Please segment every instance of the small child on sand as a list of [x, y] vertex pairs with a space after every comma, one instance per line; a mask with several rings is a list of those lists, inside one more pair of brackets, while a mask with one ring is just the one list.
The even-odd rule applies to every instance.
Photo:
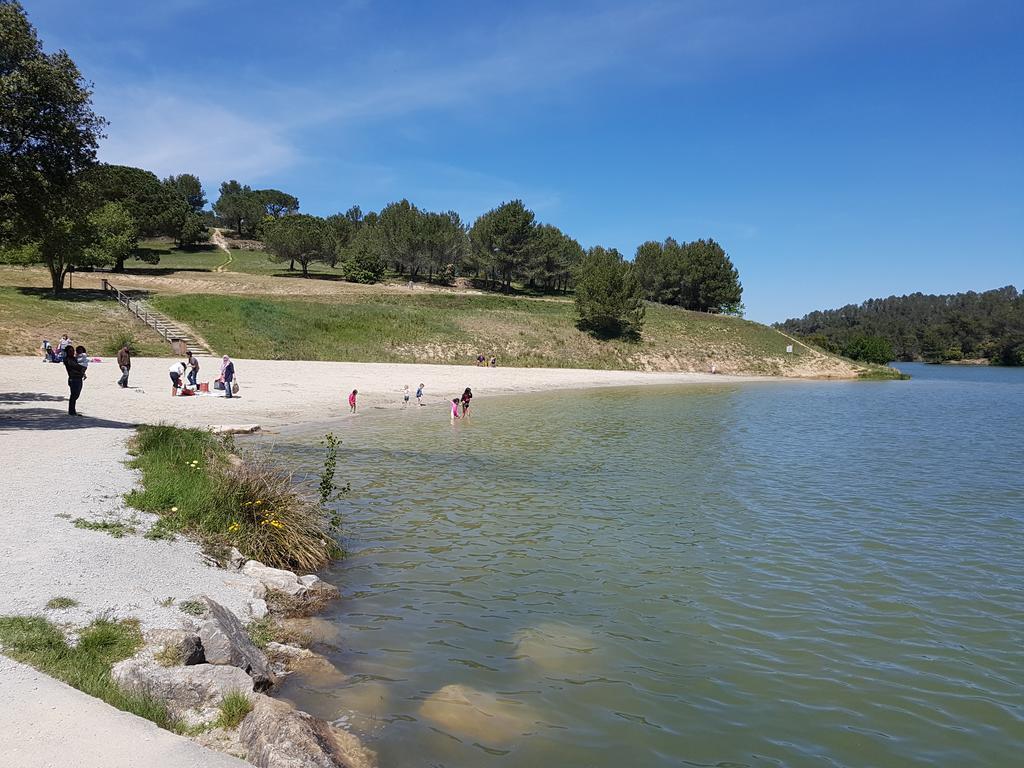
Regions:
[[422, 402], [424, 386], [422, 382], [416, 390], [416, 397], [418, 405], [422, 406], [425, 404]]
[[356, 412], [356, 401], [357, 391], [355, 388], [350, 394], [348, 398], [348, 402], [350, 409], [351, 414]]
[[457, 397], [452, 399], [451, 404], [451, 423], [454, 424], [456, 419], [460, 419], [459, 410], [460, 399]]
[[408, 384], [404, 385], [403, 392], [403, 408], [407, 407], [409, 403], [410, 399], [410, 388]]

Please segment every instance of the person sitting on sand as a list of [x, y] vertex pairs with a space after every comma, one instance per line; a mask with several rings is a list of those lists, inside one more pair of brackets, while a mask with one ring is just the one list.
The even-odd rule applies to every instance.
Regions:
[[454, 424], [456, 419], [460, 418], [459, 413], [459, 407], [460, 401], [458, 397], [452, 399], [451, 404], [451, 423]]
[[42, 351], [44, 362], [57, 362], [53, 348], [48, 340], [44, 339], [42, 343], [41, 351]]
[[485, 366], [486, 362], [485, 356], [481, 354], [478, 354], [476, 361], [477, 366]]
[[184, 362], [180, 361], [177, 361], [169, 367], [169, 375], [172, 382], [172, 397], [178, 394], [178, 389], [183, 387], [182, 378], [185, 374], [186, 366]]
[[462, 418], [467, 418], [470, 407], [470, 402], [473, 396], [471, 389], [467, 387], [461, 397], [462, 413]]
[[420, 384], [416, 391], [416, 397], [418, 405], [422, 406], [426, 405], [422, 401], [423, 395], [423, 391], [425, 386], [424, 383], [420, 383]]
[[494, 368], [495, 368], [497, 364], [496, 357], [492, 355], [490, 359], [489, 366], [489, 367]]
[[68, 334], [64, 333], [58, 343], [57, 352], [63, 352], [68, 346], [72, 346], [72, 341], [68, 338]]

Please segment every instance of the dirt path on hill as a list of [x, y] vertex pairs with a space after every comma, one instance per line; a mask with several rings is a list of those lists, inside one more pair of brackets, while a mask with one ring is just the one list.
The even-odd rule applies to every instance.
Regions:
[[211, 235], [211, 240], [217, 247], [225, 252], [227, 257], [225, 262], [215, 268], [215, 272], [221, 273], [228, 271], [227, 267], [232, 263], [233, 259], [230, 249], [225, 239], [221, 230], [217, 229], [213, 229]]

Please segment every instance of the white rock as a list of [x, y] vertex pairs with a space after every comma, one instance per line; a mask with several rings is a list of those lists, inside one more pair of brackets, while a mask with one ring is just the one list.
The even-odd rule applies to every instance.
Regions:
[[268, 589], [273, 589], [293, 596], [305, 591], [307, 587], [299, 581], [298, 577], [293, 572], [269, 567], [250, 559], [242, 567], [242, 573], [255, 579], [261, 583]]
[[298, 577], [298, 581], [303, 585], [307, 587], [311, 587], [319, 582], [321, 580], [315, 575], [306, 575], [304, 576]]
[[249, 605], [250, 613], [253, 619], [257, 620], [265, 618], [268, 613], [268, 607], [266, 601], [262, 599], [254, 599], [249, 601]]

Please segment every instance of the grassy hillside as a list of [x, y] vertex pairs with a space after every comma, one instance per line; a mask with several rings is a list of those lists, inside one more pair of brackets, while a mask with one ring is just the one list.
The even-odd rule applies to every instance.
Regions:
[[573, 303], [565, 300], [536, 300], [486, 295], [431, 293], [397, 295], [382, 293], [374, 296], [343, 294], [330, 297], [310, 296], [300, 299], [203, 295], [160, 295], [152, 303], [170, 316], [188, 320], [215, 348], [243, 358], [453, 363], [469, 363], [479, 353], [497, 356], [501, 365], [648, 370], [708, 370], [713, 361], [721, 372], [785, 375], [851, 375], [849, 363], [797, 344], [792, 355], [785, 352], [790, 340], [771, 328], [736, 318], [697, 313], [650, 305], [642, 343], [598, 341], [576, 329]]
[[66, 332], [75, 343], [84, 345], [91, 354], [103, 356], [116, 353], [116, 346], [126, 334], [135, 338], [134, 348], [137, 355], [161, 356], [169, 353], [170, 347], [161, 337], [135, 318], [113, 300], [98, 290], [77, 290], [58, 299], [52, 298], [48, 289], [21, 287], [0, 287], [0, 354], [11, 355], [37, 354], [44, 337], [54, 343]]

